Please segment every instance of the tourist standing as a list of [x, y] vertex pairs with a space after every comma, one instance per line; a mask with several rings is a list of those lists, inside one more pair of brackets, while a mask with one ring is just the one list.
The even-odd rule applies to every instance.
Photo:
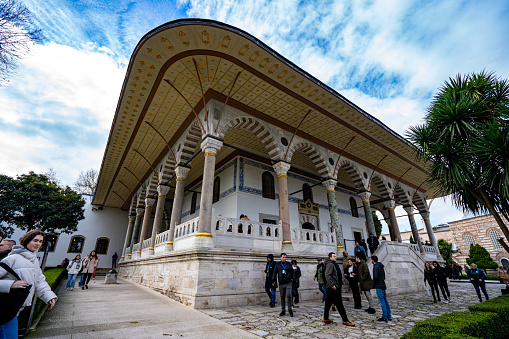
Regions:
[[99, 258], [95, 251], [91, 251], [94, 253], [95, 257], [95, 258], [97, 261], [97, 263], [93, 264], [96, 266], [94, 266], [91, 278], [94, 279], [96, 275], [96, 271], [98, 267], [98, 263], [100, 259]]
[[68, 273], [68, 280], [66, 286], [66, 290], [68, 290], [72, 291], [74, 288], [75, 284], [75, 280], [82, 267], [83, 263], [82, 263], [80, 254], [78, 254], [68, 265], [66, 269], [67, 269]]
[[[347, 269], [344, 274], [344, 275], [347, 279], [349, 283], [350, 288], [351, 288], [354, 300], [354, 308], [357, 309], [361, 309], [362, 307], [361, 302], [361, 298], [359, 290], [358, 268], [356, 266], [351, 259], [349, 259], [347, 265]], [[358, 255], [356, 259], [360, 257]]]
[[288, 311], [290, 316], [293, 317], [292, 306], [292, 282], [294, 278], [294, 270], [291, 264], [286, 261], [287, 257], [286, 253], [281, 253], [281, 261], [276, 264], [273, 275], [272, 279], [274, 287], [279, 280], [279, 287], [281, 300], [281, 304], [282, 310], [279, 316], [283, 316], [286, 314], [285, 309], [285, 299], [288, 304]]
[[86, 268], [85, 265], [82, 272], [83, 282], [81, 286], [82, 290], [87, 289], [88, 289], [88, 284], [92, 276], [92, 275], [97, 267], [99, 261], [98, 256], [97, 256], [95, 251], [93, 251], [89, 254], [88, 258], [88, 262], [87, 262]]
[[370, 252], [371, 255], [373, 255], [379, 245], [379, 240], [372, 234], [374, 233], [370, 233], [369, 237], [367, 240], [368, 245]]
[[500, 266], [498, 270], [498, 275], [501, 281], [505, 284], [506, 284], [506, 288], [508, 288], [509, 290], [509, 273], [505, 268], [504, 266]]
[[297, 266], [297, 261], [292, 259], [291, 263], [294, 270], [294, 278], [292, 284], [292, 293], [294, 304], [294, 305], [298, 305], [299, 303], [299, 294], [298, 289], [300, 286], [301, 269]]
[[368, 255], [368, 246], [365, 240], [366, 239], [361, 239], [360, 246], [363, 248], [367, 258]]
[[117, 264], [118, 256], [117, 252], [114, 252], [114, 255], [112, 257], [112, 269], [115, 269]]
[[8, 239], [4, 239], [0, 244], [0, 261], [9, 255], [14, 245], [16, 245], [16, 241]]
[[325, 262], [325, 274], [324, 279], [327, 292], [327, 297], [324, 310], [324, 323], [329, 324], [333, 322], [329, 317], [329, 311], [332, 304], [336, 306], [341, 317], [344, 325], [349, 326], [355, 326], [355, 324], [349, 321], [342, 300], [341, 291], [341, 287], [343, 284], [341, 270], [336, 261], [336, 253], [330, 252]]
[[266, 267], [264, 273], [266, 274], [265, 279], [265, 290], [269, 298], [269, 305], [271, 308], [275, 307], [276, 301], [275, 302], [277, 284], [273, 286], [273, 277], [274, 271], [276, 264], [274, 260], [273, 254], [268, 254], [267, 256], [267, 260]]
[[446, 271], [442, 268], [438, 262], [434, 261], [433, 264], [433, 272], [435, 276], [435, 278], [441, 290], [445, 300], [445, 303], [447, 303], [451, 300], [447, 282], [447, 275]]
[[425, 286], [427, 281], [429, 285], [429, 289], [431, 290], [434, 301], [434, 303], [437, 303], [437, 297], [439, 302], [441, 301], [440, 296], [438, 289], [438, 284], [436, 279], [435, 274], [431, 265], [429, 262], [425, 262], [424, 275], [424, 285], [425, 283]]
[[370, 314], [376, 313], [376, 310], [374, 309], [374, 305], [371, 293], [370, 291], [373, 287], [373, 282], [366, 261], [356, 257], [356, 260], [358, 271], [359, 284], [360, 292], [363, 292], [368, 301], [369, 308], [364, 310]]
[[[46, 281], [37, 258], [37, 252], [42, 245], [44, 240], [44, 233], [39, 230], [32, 230], [23, 235], [20, 239], [20, 245], [15, 245], [8, 256], [1, 262], [9, 266], [22, 280], [17, 280], [9, 273], [4, 268], [0, 267], [0, 293], [9, 293], [11, 289], [24, 289], [31, 285], [30, 292], [21, 309], [32, 304], [34, 294], [46, 303], [50, 305], [50, 310], [54, 307], [57, 297]], [[0, 326], [0, 338], [7, 339], [18, 338], [18, 320], [16, 315], [14, 318], [5, 323]]]
[[480, 302], [482, 302], [482, 298], [479, 290], [480, 288], [485, 296], [487, 302], [488, 299], [489, 301], [489, 297], [485, 287], [486, 283], [485, 284], [486, 277], [485, 273], [482, 270], [478, 269], [476, 264], [471, 264], [471, 268], [467, 271], [467, 275], [475, 289]]
[[383, 321], [387, 322], [392, 320], [391, 310], [387, 298], [385, 279], [385, 275], [384, 266], [381, 262], [378, 262], [378, 257], [374, 255], [370, 257], [373, 265], [373, 286], [376, 290], [378, 300], [381, 306], [383, 312], [382, 317], [377, 320], [379, 321]]
[[362, 246], [360, 246], [359, 242], [355, 242], [354, 255], [354, 259], [359, 256], [361, 259], [366, 260], [367, 258], [366, 252]]
[[316, 272], [314, 277], [315, 278], [313, 279], [318, 281], [320, 293], [321, 291], [323, 295], [322, 299], [322, 302], [325, 302], [327, 295], [326, 290], [324, 285], [325, 283], [324, 278], [323, 280], [324, 274], [324, 266], [323, 262], [321, 258], [317, 259], [318, 262]]

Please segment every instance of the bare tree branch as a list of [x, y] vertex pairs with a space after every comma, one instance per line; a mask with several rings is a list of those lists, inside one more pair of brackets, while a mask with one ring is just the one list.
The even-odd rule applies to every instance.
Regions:
[[95, 192], [98, 176], [98, 171], [94, 169], [90, 169], [84, 172], [82, 170], [79, 176], [74, 185], [74, 190], [81, 194], [89, 194], [93, 195]]

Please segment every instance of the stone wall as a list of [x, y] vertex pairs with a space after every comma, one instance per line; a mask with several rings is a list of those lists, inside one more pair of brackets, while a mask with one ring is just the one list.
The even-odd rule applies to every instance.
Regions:
[[[198, 309], [248, 305], [263, 303], [268, 303], [268, 297], [264, 291], [265, 277], [266, 253], [229, 251], [214, 249], [212, 250], [196, 250], [180, 252], [123, 262], [119, 269], [121, 277], [148, 287], [184, 304]], [[301, 300], [320, 300], [321, 294], [318, 289], [318, 283], [313, 280], [316, 269], [317, 257], [304, 255], [294, 256], [288, 255], [288, 261], [296, 259], [302, 272], [299, 291]], [[279, 262], [279, 254], [275, 254], [275, 259]], [[277, 297], [279, 301], [279, 292]]]

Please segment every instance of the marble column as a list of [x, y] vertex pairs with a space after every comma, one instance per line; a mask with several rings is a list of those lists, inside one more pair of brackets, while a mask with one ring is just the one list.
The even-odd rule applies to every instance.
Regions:
[[185, 184], [187, 176], [190, 170], [190, 168], [182, 166], [177, 166], [175, 169], [176, 180], [176, 184], [172, 209], [170, 221], [169, 234], [168, 240], [166, 246], [166, 251], [170, 251], [173, 250], [173, 243], [175, 230], [175, 226], [180, 224], [181, 220], [182, 211], [183, 205]]
[[[373, 219], [370, 202], [369, 201], [371, 193], [367, 191], [365, 191], [359, 193], [360, 197], [361, 197], [364, 209], [368, 231], [369, 233], [374, 235], [376, 238], [377, 236], [376, 231]], [[369, 237], [368, 233], [367, 239]]]
[[132, 255], [134, 250], [134, 246], [139, 238], [139, 235], [140, 227], [144, 213], [144, 209], [142, 208], [136, 208], [136, 216], [135, 223], [133, 229], [130, 248], [130, 253], [127, 255], [132, 259], [134, 259], [134, 256]]
[[407, 213], [411, 228], [414, 241], [418, 244], [419, 250], [421, 255], [425, 255], [424, 249], [421, 240], [415, 220], [414, 215], [414, 211], [413, 207], [409, 206], [405, 207], [404, 208], [404, 209]]
[[390, 241], [396, 241], [396, 237], [394, 236], [393, 227], [392, 227], [389, 213], [387, 209], [381, 209], [380, 212], [381, 212], [388, 227], [390, 239]]
[[442, 257], [441, 256], [436, 239], [434, 235], [433, 229], [429, 218], [430, 212], [426, 211], [419, 211], [419, 213], [423, 219], [425, 223], [426, 229], [431, 243], [435, 248], [438, 257]]
[[342, 227], [340, 223], [339, 214], [337, 204], [335, 188], [337, 181], [333, 179], [329, 179], [321, 183], [326, 187], [327, 191], [327, 196], [329, 212], [330, 214], [331, 224], [335, 233], [338, 254], [344, 250], [344, 242], [343, 238]]
[[293, 247], [291, 237], [291, 230], [289, 210], [289, 203], [287, 175], [288, 171], [292, 165], [282, 161], [280, 161], [272, 166], [277, 174], [278, 183], [279, 205], [279, 219], [282, 226], [282, 252], [293, 252]]
[[205, 155], [204, 163], [204, 167], [202, 179], [202, 185], [200, 201], [200, 205], [198, 225], [198, 230], [196, 234], [195, 247], [200, 248], [213, 248], [213, 243], [211, 231], [212, 213], [213, 187], [215, 171], [216, 156], [224, 143], [220, 140], [207, 136], [201, 141], [201, 148]]
[[391, 236], [391, 240], [394, 241], [402, 242], [401, 236], [394, 209], [395, 209], [395, 201], [393, 200], [388, 200], [390, 201], [385, 201], [384, 204], [387, 208], [390, 220], [390, 223], [392, 227], [394, 239]]
[[152, 207], [156, 200], [157, 199], [151, 198], [146, 198], [145, 201], [145, 211], [142, 225], [140, 235], [139, 246], [137, 250], [137, 254], [138, 253], [140, 257], [142, 252], [143, 246], [143, 242], [146, 238], [147, 240], [148, 233], [149, 227], [150, 229]]
[[158, 195], [155, 214], [152, 231], [151, 238], [150, 246], [148, 252], [149, 256], [154, 254], [155, 242], [157, 234], [163, 231], [164, 227], [163, 221], [164, 208], [167, 194], [168, 194], [170, 187], [165, 185], [158, 185], [157, 189]]
[[121, 261], [124, 261], [127, 254], [126, 251], [127, 247], [129, 246], [132, 235], [133, 229], [133, 225], [136, 218], [136, 216], [135, 215], [131, 215], [129, 216], [128, 227], [126, 232], [126, 236], [123, 248], [121, 259]]

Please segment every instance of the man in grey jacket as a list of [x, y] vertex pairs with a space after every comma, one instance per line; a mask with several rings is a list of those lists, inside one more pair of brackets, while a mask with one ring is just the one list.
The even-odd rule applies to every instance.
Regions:
[[355, 324], [349, 321], [342, 301], [341, 288], [343, 284], [341, 270], [336, 261], [336, 254], [332, 251], [325, 260], [325, 285], [327, 293], [327, 297], [325, 302], [324, 317], [323, 323], [328, 324], [334, 322], [329, 319], [329, 311], [332, 304], [334, 303], [340, 315], [345, 326], [355, 326]]

